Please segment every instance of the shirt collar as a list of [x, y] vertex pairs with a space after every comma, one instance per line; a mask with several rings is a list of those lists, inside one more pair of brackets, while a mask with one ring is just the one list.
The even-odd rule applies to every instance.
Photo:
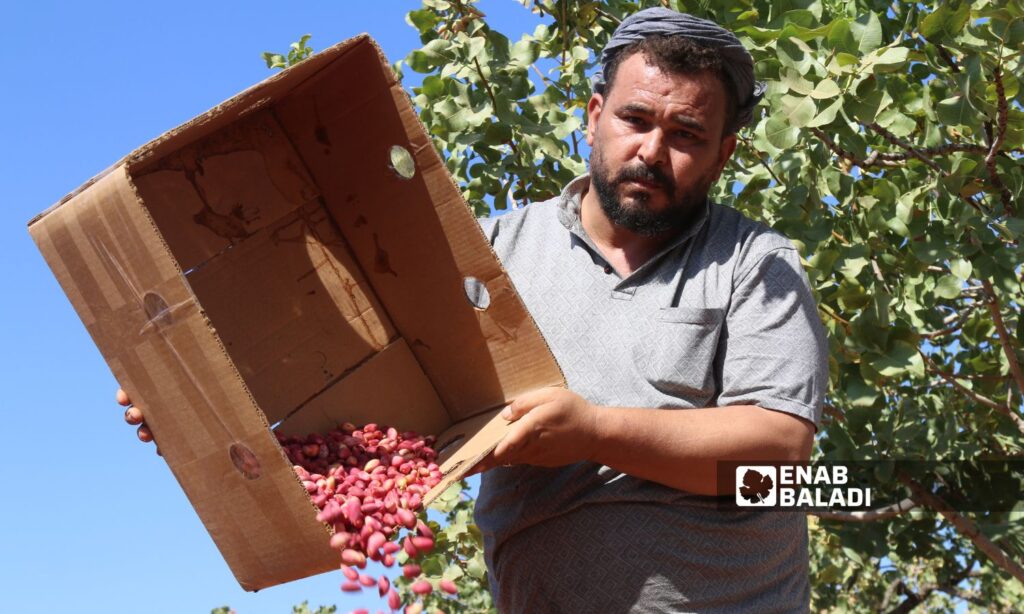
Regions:
[[[576, 235], [588, 245], [595, 249], [592, 240], [587, 234], [582, 225], [580, 214], [582, 197], [590, 182], [590, 173], [575, 178], [564, 188], [558, 199], [558, 219], [570, 232]], [[654, 261], [662, 255], [680, 245], [698, 233], [705, 224], [710, 216], [710, 199], [706, 199], [697, 215], [678, 236], [670, 241], [656, 254], [648, 262]], [[646, 264], [640, 268], [646, 268]]]

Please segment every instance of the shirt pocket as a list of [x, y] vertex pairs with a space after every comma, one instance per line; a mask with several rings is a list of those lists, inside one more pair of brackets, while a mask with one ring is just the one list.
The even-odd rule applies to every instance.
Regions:
[[682, 404], [698, 407], [706, 406], [717, 394], [714, 372], [716, 351], [724, 319], [724, 309], [707, 308], [677, 307], [660, 309], [648, 316], [633, 348], [635, 364], [641, 375], [650, 385], [663, 395], [681, 400]]

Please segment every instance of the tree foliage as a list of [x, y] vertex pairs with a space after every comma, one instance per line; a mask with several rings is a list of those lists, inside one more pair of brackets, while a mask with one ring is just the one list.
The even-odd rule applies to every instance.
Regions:
[[[407, 17], [424, 43], [398, 66], [424, 75], [412, 98], [469, 202], [480, 213], [550, 198], [584, 168], [583, 117], [597, 55], [622, 17], [647, 6], [664, 5], [714, 20], [736, 32], [754, 56], [757, 74], [770, 88], [754, 125], [740, 132], [740, 145], [713, 197], [787, 234], [800, 250], [830, 336], [831, 378], [825, 425], [817, 439], [816, 458], [837, 460], [1010, 458], [1022, 454], [1021, 394], [1024, 390], [1021, 261], [1024, 123], [1019, 80], [1024, 36], [1024, 5], [1020, 2], [903, 2], [816, 0], [709, 2], [662, 2], [537, 0], [523, 3], [538, 18], [534, 32], [512, 39], [493, 27], [474, 3], [464, 0], [427, 0]], [[942, 611], [960, 603], [1010, 611], [1024, 598], [1018, 561], [1024, 554], [1024, 533], [1013, 512], [935, 514], [943, 499], [924, 501], [908, 485], [937, 493], [937, 477], [926, 472], [884, 475], [876, 500], [911, 500], [915, 510], [857, 523], [838, 515], [812, 521], [813, 608], [839, 611], [906, 610], [923, 603]], [[985, 492], [991, 510], [1012, 510], [1023, 489], [1018, 481]], [[942, 492], [954, 495], [974, 485], [952, 483]]]
[[[800, 249], [830, 340], [830, 387], [814, 457], [827, 460], [1017, 458], [1024, 455], [1024, 329], [1021, 261], [1024, 123], [1019, 76], [1024, 45], [1023, 0], [942, 0], [919, 3], [870, 0], [738, 0], [731, 2], [522, 0], [523, 9], [536, 17], [536, 29], [513, 40], [494, 26], [472, 0], [425, 0], [406, 19], [419, 33], [423, 44], [395, 67], [423, 75], [411, 98], [469, 203], [480, 214], [550, 198], [585, 168], [584, 118], [596, 56], [622, 18], [646, 6], [662, 5], [712, 19], [737, 33], [754, 57], [757, 76], [770, 86], [753, 126], [740, 131], [739, 147], [712, 196], [785, 233]], [[903, 504], [862, 516], [831, 514], [811, 518], [812, 609], [832, 611], [908, 611], [920, 605], [935, 610], [1015, 611], [1024, 600], [1023, 484], [1014, 479], [988, 485], [881, 464], [875, 500]], [[467, 511], [452, 535], [462, 573], [474, 543], [462, 539], [474, 531]], [[954, 512], [947, 500], [979, 493], [988, 512]]]

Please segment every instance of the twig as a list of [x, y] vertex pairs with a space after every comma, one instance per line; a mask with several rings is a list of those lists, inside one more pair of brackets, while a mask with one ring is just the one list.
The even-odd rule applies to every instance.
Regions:
[[785, 186], [785, 183], [778, 178], [762, 156], [760, 151], [755, 147], [752, 144], [746, 137], [740, 137], [741, 142], [752, 151], [760, 163], [768, 172], [775, 181], [778, 186]]
[[1024, 567], [983, 534], [975, 522], [952, 509], [945, 501], [932, 493], [914, 480], [904, 472], [900, 471], [897, 478], [910, 489], [914, 500], [931, 508], [938, 512], [962, 534], [971, 540], [977, 548], [989, 557], [992, 562], [1007, 572], [1019, 581], [1024, 582]]
[[[942, 146], [923, 148], [917, 150], [924, 155], [929, 156], [944, 155], [956, 152], [983, 153], [987, 153], [990, 149], [982, 145], [967, 143], [950, 143]], [[908, 153], [880, 153], [879, 158], [887, 160], [905, 160], [912, 156]]]
[[847, 522], [868, 522], [891, 518], [917, 507], [919, 506], [913, 499], [908, 497], [896, 503], [877, 509], [851, 512], [833, 511], [811, 512], [811, 514], [823, 519]]
[[898, 578], [890, 582], [883, 596], [879, 609], [884, 610], [888, 609], [889, 605], [895, 596], [898, 588], [906, 588], [902, 578]]
[[566, 9], [568, 4], [568, 0], [563, 0], [561, 6], [562, 45], [561, 56], [561, 64], [564, 69], [566, 63], [566, 57], [568, 42], [567, 22]]
[[842, 325], [847, 334], [851, 334], [851, 325], [849, 321], [840, 316], [830, 307], [824, 303], [819, 303], [819, 307], [828, 315]]
[[920, 160], [937, 172], [942, 176], [948, 175], [939, 165], [916, 149], [913, 145], [896, 136], [876, 123], [873, 122], [867, 126], [883, 137], [887, 141], [894, 145], [901, 147], [914, 157]]
[[999, 191], [1001, 201], [1006, 212], [1010, 215], [1015, 215], [1015, 209], [1012, 203], [1012, 194], [1002, 180], [997, 171], [996, 158], [1005, 139], [1008, 117], [1008, 108], [1002, 76], [1001, 69], [997, 66], [994, 71], [994, 80], [997, 98], [997, 123], [995, 135], [985, 159], [985, 163], [994, 187]]
[[530, 67], [534, 69], [534, 70], [542, 80], [550, 86], [558, 86], [554, 82], [543, 74], [535, 64], [531, 64]]
[[886, 290], [887, 293], [892, 294], [892, 291], [885, 279], [875, 257], [871, 256], [871, 262], [872, 268], [877, 280], [881, 283], [882, 287]]
[[992, 319], [998, 334], [999, 342], [1006, 356], [1014, 380], [1020, 390], [1024, 393], [1024, 374], [1017, 359], [1015, 349], [1011, 344], [1010, 336], [1003, 320], [999, 301], [991, 284], [988, 280], [982, 280], [983, 287], [989, 298], [987, 302]]
[[864, 168], [872, 166], [901, 167], [903, 165], [897, 161], [893, 161], [882, 158], [879, 152], [873, 152], [866, 158], [862, 160], [857, 158], [853, 153], [846, 150], [837, 144], [827, 135], [821, 130], [817, 128], [812, 128], [811, 132], [817, 136], [831, 151], [841, 158], [847, 160], [853, 164]]
[[946, 381], [975, 401], [995, 410], [1005, 415], [1011, 419], [1017, 427], [1020, 432], [1024, 435], [1024, 420], [1010, 407], [999, 403], [968, 388], [958, 381], [954, 375], [941, 369], [923, 352], [919, 349], [919, 353], [922, 357], [927, 367]]
[[960, 329], [966, 320], [973, 312], [976, 306], [972, 305], [958, 314], [954, 314], [946, 318], [943, 323], [947, 325], [947, 328], [935, 331], [922, 333], [921, 336], [932, 339], [944, 336], [952, 333]]
[[908, 598], [901, 603], [895, 609], [889, 610], [888, 614], [897, 614], [910, 612], [925, 601], [933, 592], [938, 591], [953, 595], [960, 591], [958, 585], [965, 580], [975, 574], [972, 570], [976, 560], [973, 556], [958, 573], [950, 578], [945, 584], [933, 583], [919, 585], [920, 592], [916, 593], [909, 588], [902, 579], [898, 579], [891, 584], [887, 590], [881, 609], [885, 609], [896, 591]]
[[598, 14], [603, 16], [608, 19], [612, 21], [617, 25], [621, 23], [621, 19], [618, 18], [608, 13], [596, 6], [592, 6], [593, 10]]
[[823, 403], [823, 409], [824, 413], [828, 415], [838, 422], [846, 422], [846, 418], [844, 413], [839, 409], [833, 405], [829, 403]]
[[[484, 74], [477, 58], [474, 58], [473, 61], [481, 80], [481, 82], [491, 101], [494, 114], [497, 115], [498, 109], [498, 105], [490, 84]], [[516, 155], [518, 160], [518, 151], [514, 142], [510, 138], [506, 143], [511, 148], [512, 153]]]
[[495, 115], [497, 115], [498, 109], [498, 105], [494, 94], [489, 83], [484, 74], [477, 58], [473, 57], [473, 61], [477, 72], [480, 77], [482, 84], [492, 103], [492, 107]]
[[939, 44], [935, 44], [935, 46], [940, 55], [943, 59], [950, 67], [955, 73], [959, 73], [960, 69], [951, 54], [943, 46]]

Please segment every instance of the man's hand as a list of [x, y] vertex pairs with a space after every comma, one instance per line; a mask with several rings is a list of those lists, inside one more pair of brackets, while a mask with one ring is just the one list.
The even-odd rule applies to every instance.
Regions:
[[722, 496], [717, 479], [717, 462], [729, 460], [780, 462], [806, 462], [809, 458], [815, 430], [814, 424], [796, 415], [755, 406], [743, 405], [679, 410], [598, 406], [591, 404], [577, 394], [561, 388], [543, 388], [523, 395], [514, 401], [505, 417], [513, 424], [496, 449], [473, 468], [474, 473], [505, 465], [524, 464], [552, 467], [587, 461], [602, 464], [637, 478], [653, 481], [675, 489], [702, 495]]
[[125, 421], [131, 425], [138, 425], [137, 435], [140, 440], [147, 443], [153, 441], [153, 436], [149, 428], [145, 423], [141, 409], [133, 405], [126, 392], [122, 389], [118, 389], [115, 396], [116, 401], [119, 405], [127, 407], [124, 416]]
[[549, 387], [532, 391], [518, 397], [500, 416], [514, 424], [492, 453], [486, 457], [474, 468], [473, 472], [481, 472], [497, 466], [520, 464], [553, 467], [589, 460], [595, 454], [598, 413], [600, 409], [577, 394], [563, 388]]

